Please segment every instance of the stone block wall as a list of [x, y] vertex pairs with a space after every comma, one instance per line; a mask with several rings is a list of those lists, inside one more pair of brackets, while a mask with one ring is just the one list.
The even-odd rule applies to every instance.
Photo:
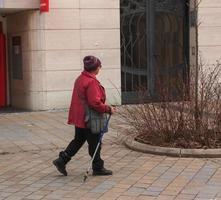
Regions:
[[17, 36], [21, 36], [21, 42], [22, 66], [23, 76], [22, 80], [13, 78], [12, 74], [12, 70], [11, 66], [9, 67], [10, 77], [10, 100], [11, 105], [15, 107], [28, 109], [33, 110], [40, 110], [44, 108], [43, 101], [43, 78], [44, 58], [43, 43], [42, 38], [43, 34], [41, 16], [40, 18], [39, 12], [33, 11], [26, 11], [13, 14], [7, 15], [7, 31], [9, 54], [9, 64], [11, 64], [11, 55], [13, 50], [12, 45], [12, 37]]
[[7, 16], [8, 32], [9, 38], [18, 35], [22, 36], [23, 74], [23, 80], [11, 79], [11, 104], [16, 107], [24, 108], [34, 110], [43, 110], [65, 108], [69, 107], [74, 81], [83, 69], [82, 58], [87, 55], [94, 55], [100, 57], [102, 64], [102, 70], [98, 77], [106, 89], [109, 103], [120, 104], [121, 100], [119, 93], [121, 85], [120, 82], [121, 78], [120, 59], [120, 19], [119, 0], [50, 0], [50, 12], [46, 13], [41, 13], [37, 10], [14, 13]]
[[[120, 103], [120, 98], [118, 93], [116, 87], [120, 90], [120, 78], [121, 74], [120, 67], [120, 31], [119, 0], [94, 0], [93, 2], [89, 0], [66, 0], [61, 2], [56, 0], [52, 0], [51, 5], [50, 12], [44, 14], [45, 29], [45, 81], [44, 88], [46, 96], [45, 97], [45, 109], [58, 108], [65, 108], [69, 107], [74, 81], [83, 69], [83, 65], [82, 60], [85, 55], [94, 55], [100, 58], [103, 66], [98, 78], [107, 90], [107, 94], [109, 97], [110, 103], [116, 103], [116, 98], [118, 103]], [[115, 86], [112, 85], [109, 80], [113, 81]]]
[[199, 29], [199, 50], [201, 55], [205, 62], [209, 64], [210, 65], [214, 64], [216, 61], [221, 59], [221, 39], [220, 35], [221, 31], [221, 19], [220, 21], [221, 13], [221, 1], [219, 0], [202, 0], [200, 4], [199, 5], [199, 20], [200, 24]]

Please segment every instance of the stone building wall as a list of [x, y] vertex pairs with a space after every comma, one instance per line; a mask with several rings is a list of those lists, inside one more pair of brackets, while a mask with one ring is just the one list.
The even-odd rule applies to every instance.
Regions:
[[210, 65], [214, 64], [217, 60], [221, 59], [221, 39], [220, 35], [221, 31], [221, 19], [220, 21], [221, 13], [221, 1], [219, 0], [202, 0], [200, 4], [199, 5], [199, 20], [200, 24], [199, 29], [199, 50], [201, 55], [202, 55], [203, 60]]

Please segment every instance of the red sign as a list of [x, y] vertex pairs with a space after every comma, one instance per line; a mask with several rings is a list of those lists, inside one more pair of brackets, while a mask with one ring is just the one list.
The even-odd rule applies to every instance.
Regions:
[[49, 0], [40, 0], [40, 12], [49, 12]]

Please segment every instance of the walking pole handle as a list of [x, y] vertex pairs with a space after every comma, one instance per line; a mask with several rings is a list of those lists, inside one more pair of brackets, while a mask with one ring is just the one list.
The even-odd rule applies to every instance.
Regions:
[[108, 126], [111, 116], [111, 114], [109, 114], [109, 115], [106, 122], [103, 130], [101, 130], [100, 136], [100, 140], [98, 141], [101, 141], [103, 136], [105, 132], [106, 129], [107, 131]]

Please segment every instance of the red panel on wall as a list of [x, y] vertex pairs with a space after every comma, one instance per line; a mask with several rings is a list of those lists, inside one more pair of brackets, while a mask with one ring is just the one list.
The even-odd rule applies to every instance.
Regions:
[[7, 104], [7, 98], [6, 87], [7, 89], [6, 84], [6, 51], [5, 47], [6, 41], [5, 43], [5, 38], [4, 34], [1, 34], [0, 32], [0, 107], [5, 107]]
[[40, 12], [49, 12], [49, 0], [40, 0]]

